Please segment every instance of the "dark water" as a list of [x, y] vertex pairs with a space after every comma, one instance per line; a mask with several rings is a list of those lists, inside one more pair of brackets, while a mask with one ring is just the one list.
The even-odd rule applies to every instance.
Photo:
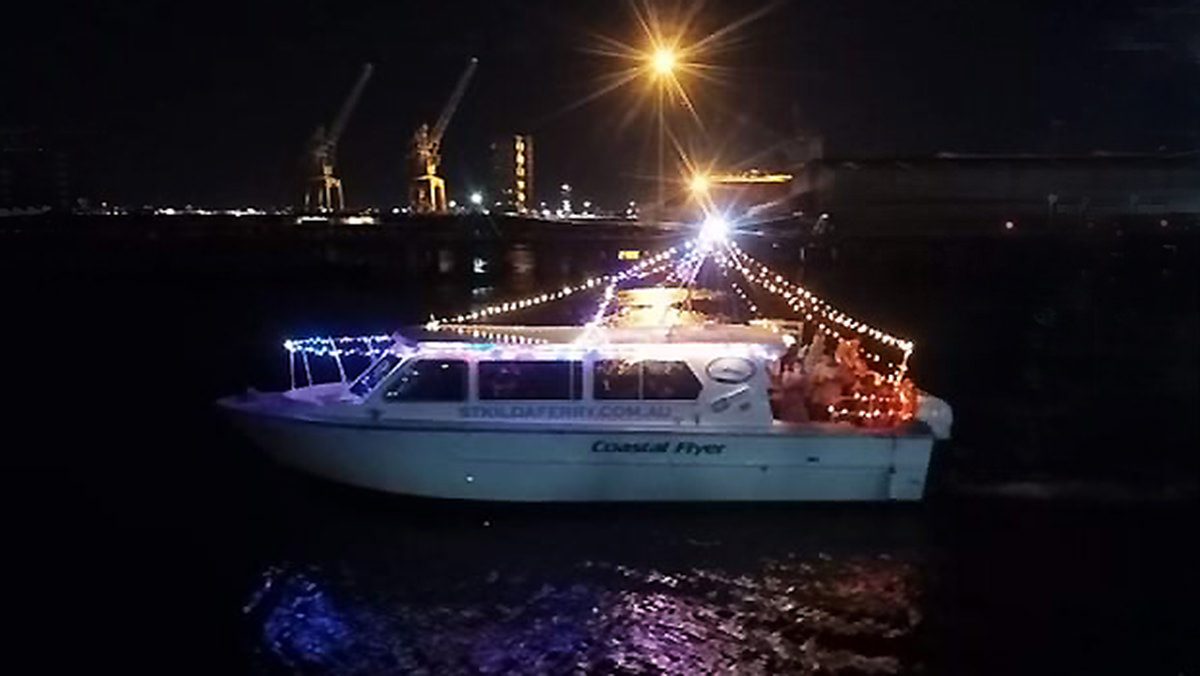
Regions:
[[[373, 332], [484, 301], [549, 288], [613, 268], [617, 249], [665, 247], [671, 235], [494, 233], [280, 231], [264, 225], [185, 223], [175, 231], [158, 224], [47, 234], [4, 232], [2, 252], [9, 371], [4, 461], [5, 607], [13, 623], [6, 663], [40, 673], [114, 666], [124, 672], [380, 673], [1196, 673], [1196, 584], [1191, 505], [981, 500], [944, 494], [912, 506], [712, 505], [572, 507], [465, 505], [380, 496], [333, 487], [276, 469], [222, 425], [209, 405], [219, 394], [286, 384], [283, 337]], [[956, 440], [946, 455], [943, 478], [1085, 480], [1148, 488], [1196, 476], [1199, 314], [1196, 236], [1107, 234], [1084, 238], [849, 239], [803, 253], [791, 238], [745, 238], [743, 246], [853, 313], [916, 341], [915, 379], [956, 407]], [[572, 320], [592, 307], [585, 302], [560, 308], [551, 320]]]

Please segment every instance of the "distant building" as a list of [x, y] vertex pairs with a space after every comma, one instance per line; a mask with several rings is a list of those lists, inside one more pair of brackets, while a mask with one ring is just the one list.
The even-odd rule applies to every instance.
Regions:
[[972, 155], [944, 153], [928, 157], [852, 159], [825, 158], [809, 162], [799, 173], [796, 186], [797, 206], [813, 213], [829, 212], [837, 221], [861, 223], [918, 221], [965, 222], [1022, 220], [1054, 224], [1085, 223], [1123, 218], [1200, 214], [1200, 158], [1194, 156], [1093, 154], [1076, 156], [1021, 155]]
[[716, 173], [693, 177], [689, 190], [668, 203], [668, 213], [677, 220], [701, 222], [707, 209], [715, 209], [728, 218], [746, 220], [765, 220], [788, 216], [793, 212], [794, 174], [780, 171], [762, 171], [754, 169], [740, 172]]
[[534, 202], [534, 169], [533, 138], [527, 134], [519, 134], [504, 137], [491, 144], [492, 167], [492, 179], [491, 192], [493, 200], [502, 211], [510, 213], [524, 213], [530, 210]]
[[730, 217], [757, 220], [790, 215], [794, 176], [788, 172], [751, 170], [745, 172], [711, 175], [707, 177], [707, 191], [716, 207]]
[[37, 129], [10, 129], [0, 129], [0, 209], [11, 210], [39, 210], [50, 209], [68, 211], [74, 206], [68, 153], [60, 140]]

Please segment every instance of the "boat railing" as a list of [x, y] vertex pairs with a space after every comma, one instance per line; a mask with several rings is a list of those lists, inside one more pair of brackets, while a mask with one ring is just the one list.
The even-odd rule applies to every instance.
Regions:
[[316, 359], [332, 361], [337, 373], [336, 380], [347, 384], [355, 380], [396, 343], [397, 335], [367, 335], [366, 336], [316, 337], [285, 340], [283, 346], [288, 351], [290, 390], [298, 389], [298, 364], [303, 376], [303, 383], [300, 387], [306, 387], [327, 382], [335, 382], [333, 378], [319, 379], [320, 375], [314, 377], [314, 363]]

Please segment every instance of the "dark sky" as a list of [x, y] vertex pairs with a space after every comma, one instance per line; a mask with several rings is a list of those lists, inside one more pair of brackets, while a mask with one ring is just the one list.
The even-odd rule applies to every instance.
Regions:
[[[654, 167], [653, 122], [644, 114], [627, 123], [627, 110], [640, 96], [637, 88], [621, 90], [571, 110], [617, 63], [588, 52], [596, 33], [635, 43], [640, 37], [631, 6], [618, 1], [566, 2], [547, 0], [326, 2], [295, 0], [272, 2], [110, 0], [90, 3], [36, 2], [8, 14], [0, 50], [0, 127], [35, 126], [67, 134], [87, 170], [90, 196], [127, 203], [284, 204], [299, 194], [299, 159], [313, 126], [332, 117], [365, 60], [376, 63], [375, 74], [342, 140], [339, 165], [351, 206], [399, 204], [405, 199], [407, 138], [419, 122], [434, 119], [470, 55], [480, 57], [480, 68], [446, 137], [443, 172], [457, 198], [486, 181], [487, 141], [502, 132], [527, 131], [536, 135], [539, 198], [551, 200], [559, 183], [571, 182], [579, 193], [613, 205], [645, 193]], [[724, 82], [693, 87], [704, 130], [677, 112], [672, 123], [697, 155], [719, 154], [733, 166], [756, 156], [764, 166], [776, 160], [781, 143], [799, 133], [821, 134], [829, 155], [904, 155], [951, 150], [987, 152], [1188, 151], [1200, 145], [1200, 1], [1168, 0], [1160, 2], [807, 0], [783, 3], [738, 32], [736, 42], [712, 57]], [[762, 7], [764, 3], [707, 2], [694, 30], [708, 32]], [[681, 3], [659, 3], [667, 12]]]

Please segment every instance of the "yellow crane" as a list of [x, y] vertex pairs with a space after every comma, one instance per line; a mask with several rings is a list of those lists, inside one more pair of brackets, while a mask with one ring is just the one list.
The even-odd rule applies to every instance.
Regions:
[[453, 116], [477, 67], [478, 59], [472, 58], [460, 78], [435, 125], [431, 128], [424, 122], [413, 135], [411, 153], [413, 178], [410, 188], [409, 204], [415, 212], [425, 214], [447, 212], [447, 206], [445, 181], [438, 174], [440, 166], [440, 143]]
[[308, 173], [304, 201], [304, 210], [309, 213], [318, 212], [344, 211], [345, 206], [341, 180], [335, 174], [335, 161], [337, 142], [373, 71], [373, 64], [367, 63], [328, 131], [324, 125], [318, 126], [311, 137], [307, 150], [307, 167]]

